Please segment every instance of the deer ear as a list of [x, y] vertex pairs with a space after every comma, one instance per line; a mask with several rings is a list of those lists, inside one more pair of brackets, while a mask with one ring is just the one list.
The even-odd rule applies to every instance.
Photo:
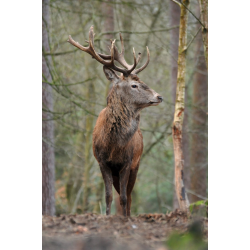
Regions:
[[103, 70], [107, 79], [110, 81], [114, 83], [117, 83], [120, 79], [114, 71], [109, 68], [105, 66], [104, 65]]

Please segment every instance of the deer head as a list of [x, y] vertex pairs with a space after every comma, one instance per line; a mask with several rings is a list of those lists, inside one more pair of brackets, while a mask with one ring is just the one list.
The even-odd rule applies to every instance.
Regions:
[[118, 77], [114, 71], [104, 66], [104, 72], [108, 80], [113, 83], [113, 87], [107, 99], [108, 103], [111, 102], [110, 97], [114, 98], [114, 92], [119, 98], [122, 103], [125, 103], [130, 106], [134, 110], [140, 110], [146, 107], [151, 106], [155, 106], [162, 102], [162, 97], [152, 89], [151, 89], [144, 83], [139, 79], [137, 75], [131, 74], [126, 77], [122, 76]]
[[[133, 50], [133, 55], [134, 61], [133, 65], [129, 65], [125, 60], [124, 55], [124, 48], [123, 39], [120, 33], [121, 46], [121, 50], [120, 54], [115, 44], [115, 40], [111, 41], [110, 55], [101, 54], [96, 52], [94, 46], [94, 35], [93, 26], [91, 26], [89, 32], [89, 41], [85, 41], [90, 45], [87, 48], [74, 41], [70, 35], [68, 41], [68, 42], [83, 51], [89, 54], [99, 62], [104, 65], [103, 70], [108, 80], [112, 82], [113, 87], [107, 99], [109, 104], [111, 93], [119, 98], [121, 102], [125, 103], [130, 106], [136, 110], [140, 110], [145, 107], [158, 105], [163, 99], [160, 95], [150, 88], [138, 78], [138, 74], [148, 66], [150, 58], [149, 50], [147, 46], [147, 61], [141, 68], [135, 69], [139, 62], [141, 57], [141, 53], [138, 53], [138, 57], [136, 59], [134, 47]], [[121, 64], [124, 68], [119, 67], [114, 64], [114, 60]], [[122, 73], [119, 77], [115, 72], [115, 71]]]

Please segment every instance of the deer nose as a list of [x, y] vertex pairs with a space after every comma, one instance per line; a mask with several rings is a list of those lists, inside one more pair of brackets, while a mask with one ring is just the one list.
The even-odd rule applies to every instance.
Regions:
[[163, 101], [163, 97], [161, 96], [157, 96], [158, 99], [162, 102]]

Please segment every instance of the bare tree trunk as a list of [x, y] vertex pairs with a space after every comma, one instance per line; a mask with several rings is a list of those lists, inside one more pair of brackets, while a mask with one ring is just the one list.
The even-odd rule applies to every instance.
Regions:
[[[187, 106], [185, 109], [185, 110], [183, 122], [183, 138], [182, 143], [183, 149], [184, 167], [184, 181], [185, 187], [186, 189], [190, 189], [190, 181], [191, 183], [190, 174], [190, 152], [191, 144], [189, 136], [189, 130], [190, 124], [189, 119], [190, 115], [191, 117], [190, 110]], [[185, 97], [185, 103], [187, 103], [188, 99], [188, 95], [186, 92]]]
[[[86, 118], [86, 126], [85, 147], [85, 156], [84, 177], [84, 187], [83, 191], [84, 195], [83, 200], [83, 210], [84, 212], [88, 211], [89, 202], [88, 201], [90, 194], [90, 175], [89, 175], [92, 164], [91, 162], [92, 142], [92, 137], [93, 127], [94, 117], [90, 114], [88, 114]], [[95, 98], [95, 90], [93, 82], [90, 82], [87, 90], [86, 99], [91, 101], [96, 99]], [[89, 108], [90, 111], [94, 113], [95, 108], [95, 104], [89, 104], [88, 108]], [[93, 66], [89, 67], [92, 68], [92, 67]]]
[[[182, 142], [182, 131], [184, 114], [185, 102], [185, 84], [186, 62], [186, 57], [187, 35], [187, 27], [188, 13], [186, 8], [182, 5], [176, 2], [180, 7], [181, 11], [180, 22], [179, 35], [178, 64], [177, 83], [176, 94], [175, 109], [173, 125], [172, 130], [173, 140], [175, 159], [175, 188], [178, 201], [179, 207], [182, 211], [186, 211], [189, 205], [184, 185], [184, 164]], [[183, 2], [188, 8], [189, 0], [183, 0]]]
[[49, 34], [48, 36], [50, 14], [49, 13], [49, 0], [43, 0], [42, 5], [42, 44], [43, 49], [42, 64], [43, 83], [42, 84], [42, 101], [43, 109], [51, 112], [43, 111], [42, 116], [43, 121], [42, 124], [42, 134], [43, 138], [42, 143], [42, 215], [49, 215], [53, 216], [55, 213], [55, 199], [54, 180], [55, 176], [54, 172], [55, 167], [54, 158], [54, 150], [53, 146], [54, 142], [54, 135], [53, 114], [52, 116], [53, 108], [53, 102], [52, 87], [45, 82], [51, 82], [52, 80], [49, 68], [49, 64], [51, 60], [50, 55], [45, 58], [44, 53], [50, 53], [49, 40]]
[[[191, 190], [195, 193], [204, 197], [208, 196], [207, 195], [207, 90], [208, 86], [207, 75], [206, 61], [205, 60], [201, 34], [199, 34], [197, 38], [196, 47], [196, 57], [198, 60], [194, 77], [193, 88], [193, 114], [192, 116], [193, 124], [191, 159]], [[194, 202], [201, 199], [201, 198], [194, 195], [190, 195], [190, 201]]]
[[[177, 28], [175, 29], [171, 29], [170, 32], [170, 41], [171, 55], [170, 59], [171, 75], [170, 79], [172, 91], [172, 100], [173, 104], [175, 103], [176, 93], [177, 72], [178, 68], [177, 60], [178, 56], [178, 52], [179, 34], [179, 29]], [[171, 1], [169, 2], [170, 20], [170, 27], [176, 26], [179, 25], [180, 21], [180, 7], [175, 3]], [[173, 114], [174, 112], [174, 105], [173, 107]]]
[[[122, 20], [122, 26], [123, 30], [131, 30], [132, 26], [133, 16], [133, 10], [134, 10], [131, 6], [127, 6], [125, 5], [120, 11], [122, 17], [121, 22]], [[123, 35], [123, 40], [127, 42], [124, 43], [125, 51], [128, 51], [130, 47], [130, 41], [131, 33], [126, 33], [124, 34]], [[127, 54], [126, 52], [125, 54]]]
[[[112, 31], [114, 31], [114, 13], [113, 9], [112, 0], [107, 0], [107, 1], [102, 3], [102, 6], [104, 18], [104, 26], [105, 32]], [[110, 45], [110, 39], [113, 39], [113, 35], [111, 34], [105, 34], [105, 36], [104, 36], [107, 42], [107, 43], [105, 44]]]
[[[178, 54], [179, 29], [177, 28], [175, 29], [170, 30], [170, 41], [171, 55], [170, 60], [171, 74], [170, 79], [172, 92], [171, 93], [172, 99], [172, 103], [175, 104], [176, 90], [177, 74], [178, 66], [177, 62]], [[170, 27], [174, 26], [179, 25], [180, 21], [180, 7], [175, 3], [171, 1], [170, 0], [169, 5]], [[173, 200], [173, 209], [175, 209], [179, 207], [178, 201], [175, 190], [174, 189]], [[173, 106], [172, 112], [174, 115], [174, 104]]]
[[202, 27], [202, 33], [204, 48], [204, 53], [206, 61], [206, 65], [208, 69], [208, 0], [199, 0], [200, 10], [201, 17], [201, 21], [205, 27]]

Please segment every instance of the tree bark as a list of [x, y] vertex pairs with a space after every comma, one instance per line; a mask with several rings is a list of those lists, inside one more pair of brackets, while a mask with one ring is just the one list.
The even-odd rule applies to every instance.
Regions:
[[[122, 18], [121, 17], [122, 26], [123, 30], [131, 30], [132, 26], [133, 17], [133, 13], [134, 9], [130, 6], [126, 6], [126, 4], [120, 11]], [[130, 38], [132, 33], [126, 33], [121, 36], [123, 36], [123, 40], [125, 41], [124, 45], [125, 51], [129, 51], [130, 45]], [[129, 53], [124, 53], [127, 54]], [[129, 12], [129, 16], [128, 14]], [[126, 60], [126, 57], [125, 58]]]
[[201, 17], [201, 21], [205, 27], [202, 27], [202, 33], [204, 48], [204, 52], [206, 63], [207, 69], [208, 67], [208, 0], [199, 0], [200, 11]]
[[[174, 119], [172, 129], [173, 143], [174, 147], [175, 163], [175, 187], [177, 199], [178, 199], [179, 207], [182, 211], [186, 211], [189, 205], [185, 189], [184, 182], [184, 164], [182, 142], [182, 131], [184, 114], [185, 102], [185, 85], [186, 63], [186, 57], [187, 35], [187, 28], [188, 12], [186, 8], [182, 5], [178, 4], [181, 10], [180, 20], [179, 37], [178, 60], [178, 69], [177, 78], [176, 97], [175, 106]], [[189, 0], [183, 0], [183, 2], [188, 8]]]
[[[170, 46], [171, 50], [170, 65], [171, 69], [170, 70], [171, 73], [170, 78], [172, 93], [172, 100], [173, 104], [175, 103], [176, 93], [177, 69], [178, 71], [177, 57], [178, 59], [178, 49], [179, 33], [179, 29], [177, 28], [175, 29], [171, 29], [170, 32]], [[171, 1], [169, 2], [170, 22], [170, 27], [176, 26], [179, 25], [180, 21], [180, 7], [175, 3]], [[174, 112], [174, 105], [173, 107], [173, 114]]]
[[[88, 211], [89, 202], [88, 201], [90, 194], [90, 175], [89, 175], [92, 163], [91, 164], [92, 141], [92, 137], [93, 127], [94, 117], [90, 114], [88, 114], [86, 118], [86, 126], [85, 147], [85, 156], [84, 177], [84, 187], [83, 191], [84, 195], [83, 202], [83, 210], [84, 212]], [[87, 90], [86, 97], [87, 100], [95, 100], [95, 90], [93, 82], [90, 82]], [[89, 104], [88, 106], [90, 111], [94, 113], [95, 109], [95, 105], [93, 104]]]
[[44, 53], [50, 53], [49, 40], [49, 33], [48, 35], [50, 17], [49, 10], [49, 0], [43, 0], [42, 5], [42, 45], [43, 49], [42, 64], [42, 72], [43, 76], [42, 89], [42, 101], [43, 109], [51, 111], [49, 112], [42, 111], [42, 134], [43, 138], [42, 143], [42, 215], [49, 215], [53, 216], [55, 213], [55, 193], [54, 186], [55, 170], [54, 149], [53, 147], [54, 143], [54, 135], [53, 114], [52, 116], [53, 108], [53, 99], [52, 90], [51, 86], [46, 83], [46, 81], [51, 82], [52, 78], [50, 73], [49, 66], [51, 59], [48, 55], [45, 59]]
[[[111, 0], [107, 0], [107, 1], [102, 3], [103, 8], [104, 22], [105, 32], [114, 31], [114, 14], [112, 2]], [[105, 34], [104, 36], [107, 42], [106, 41], [106, 45], [110, 45], [110, 39], [113, 39], [113, 35], [111, 34]]]
[[[170, 70], [170, 77], [172, 102], [173, 104], [175, 103], [177, 75], [178, 65], [177, 63], [178, 53], [179, 29], [177, 28], [175, 29], [170, 30], [170, 46], [171, 50], [170, 65], [171, 69]], [[170, 27], [171, 27], [179, 25], [180, 21], [180, 7], [175, 3], [171, 1], [170, 0], [169, 4]], [[173, 201], [173, 209], [177, 209], [179, 206], [178, 201], [175, 190], [174, 188]], [[174, 104], [173, 106], [172, 112], [174, 116]]]
[[[208, 88], [207, 73], [206, 63], [204, 55], [204, 51], [202, 41], [202, 35], [198, 34], [197, 38], [196, 47], [196, 58], [198, 58], [196, 69], [194, 76], [193, 89], [193, 111], [192, 118], [193, 122], [192, 127], [192, 139], [191, 162], [191, 190], [195, 193], [204, 197], [208, 196], [207, 195], [207, 92]], [[202, 199], [194, 195], [190, 195], [190, 201], [194, 202]]]

